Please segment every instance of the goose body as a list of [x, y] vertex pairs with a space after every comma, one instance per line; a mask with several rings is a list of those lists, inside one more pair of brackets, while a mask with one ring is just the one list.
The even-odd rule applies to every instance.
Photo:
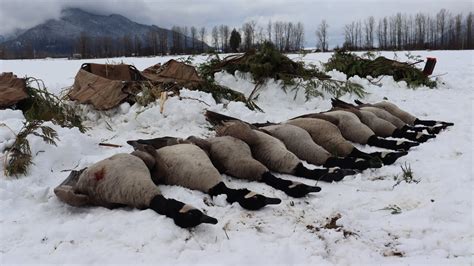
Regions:
[[[246, 189], [231, 189], [226, 186], [220, 173], [214, 166], [205, 151], [196, 145], [190, 143], [176, 138], [167, 137], [163, 139], [157, 139], [156, 144], [162, 148], [156, 149], [148, 144], [140, 143], [140, 140], [134, 141], [127, 141], [136, 149], [144, 149], [154, 157], [155, 163], [151, 171], [153, 183], [159, 184], [176, 185], [199, 191], [215, 196], [221, 194], [227, 194], [227, 201], [231, 203], [237, 202], [246, 209], [255, 210], [259, 209], [269, 204], [279, 204], [282, 200], [274, 198], [269, 198]], [[151, 140], [152, 144], [155, 141]]]
[[410, 125], [414, 125], [417, 118], [409, 113], [401, 109], [397, 106], [394, 104], [387, 101], [384, 101], [373, 104], [372, 105], [372, 106], [383, 109], [384, 110], [394, 115], [400, 119], [404, 122]]
[[336, 156], [346, 157], [352, 152], [355, 147], [348, 141], [344, 138], [341, 132], [337, 126], [332, 123], [322, 119], [314, 118], [297, 118], [284, 122], [287, 124], [296, 126], [301, 128], [305, 130], [309, 133], [311, 137], [314, 142], [321, 146], [332, 154]]
[[116, 204], [121, 204], [141, 209], [148, 207], [152, 198], [161, 194], [159, 188], [155, 186], [151, 179], [149, 170], [143, 161], [139, 158], [130, 154], [117, 154], [111, 157], [98, 162], [85, 169], [80, 176], [74, 189], [77, 193], [88, 195], [93, 204], [106, 207]]
[[176, 185], [203, 192], [208, 193], [211, 188], [223, 181], [221, 176], [217, 169], [215, 168], [205, 152], [197, 146], [192, 144], [176, 144], [178, 145], [168, 146], [156, 150], [156, 166], [152, 172], [152, 176], [155, 182], [171, 185]]
[[388, 121], [381, 118], [375, 114], [369, 111], [364, 110], [360, 110], [360, 121], [364, 124], [368, 126], [377, 136], [386, 137], [391, 137], [397, 129], [397, 127]]
[[325, 115], [330, 116], [334, 118], [338, 121], [337, 125], [341, 132], [344, 138], [345, 138], [356, 143], [364, 144], [364, 145], [368, 143], [369, 138], [375, 134], [369, 127], [361, 122], [357, 115], [353, 113], [340, 110], [332, 111], [324, 113]]
[[453, 123], [449, 122], [430, 120], [423, 120], [419, 119], [413, 115], [406, 111], [400, 108], [393, 103], [386, 101], [382, 101], [377, 103], [371, 104], [365, 104], [357, 100], [355, 102], [360, 106], [367, 107], [367, 106], [380, 108], [388, 112], [397, 117], [407, 124], [413, 126], [417, 125], [421, 125], [431, 127], [437, 127], [435, 128], [430, 128], [429, 132], [437, 134], [441, 130], [454, 125]]
[[232, 136], [240, 139], [246, 142], [249, 146], [252, 152], [253, 157], [264, 165], [269, 169], [276, 172], [285, 173], [312, 179], [317, 179], [321, 178], [325, 181], [338, 181], [342, 179], [345, 174], [354, 174], [354, 171], [337, 169], [336, 171], [331, 172], [327, 169], [315, 169], [311, 170], [305, 167], [304, 166], [301, 161], [295, 154], [288, 150], [283, 142], [272, 136], [259, 130], [253, 129], [246, 123], [239, 121], [234, 121], [230, 122], [226, 122], [223, 126], [218, 129], [218, 136]]
[[210, 151], [209, 153], [213, 162], [221, 167], [223, 172], [229, 175], [240, 178], [252, 181], [260, 181], [262, 177], [269, 169], [252, 157], [252, 153], [250, 147], [242, 140], [229, 136], [223, 136], [219, 137], [215, 137], [207, 140], [210, 144]]
[[[149, 168], [143, 159], [134, 155], [122, 153], [100, 161], [79, 172], [73, 171], [68, 179], [55, 189], [56, 195], [61, 199], [75, 206], [86, 204], [101, 206], [111, 208], [119, 206], [127, 206], [141, 209], [150, 208], [159, 213], [174, 219], [175, 223], [179, 226], [184, 227], [190, 227], [195, 226], [201, 223], [209, 223], [216, 224], [217, 220], [204, 214], [200, 211], [191, 206], [172, 199], [167, 199], [162, 196], [160, 190], [152, 181]], [[78, 198], [82, 204], [76, 204]]]
[[399, 118], [395, 116], [389, 112], [381, 108], [369, 106], [365, 106], [360, 108], [361, 111], [366, 111], [370, 112], [374, 114], [378, 117], [387, 121], [391, 123], [399, 129], [402, 129], [408, 123], [406, 123]]
[[309, 133], [305, 130], [299, 127], [289, 124], [277, 124], [279, 125], [274, 125], [263, 127], [261, 129], [283, 142], [287, 149], [293, 153], [299, 158], [308, 162], [312, 164], [319, 165], [323, 165], [332, 155], [322, 147], [314, 142]]
[[175, 145], [181, 143], [192, 143], [198, 146], [206, 152], [215, 167], [222, 173], [241, 179], [253, 181], [263, 182], [275, 188], [283, 191], [287, 194], [293, 197], [302, 197], [311, 192], [316, 192], [321, 191], [319, 187], [310, 186], [297, 182], [278, 178], [271, 174], [268, 168], [252, 157], [251, 149], [244, 141], [230, 136], [215, 137], [207, 139], [203, 139], [192, 136], [186, 139], [186, 140], [168, 137], [145, 140], [137, 140], [138, 143], [152, 145], [163, 147], [162, 144], [167, 142], [167, 145]]
[[[383, 109], [370, 106], [363, 107], [359, 106], [359, 107], [353, 105], [342, 101], [338, 99], [332, 99], [333, 110], [338, 110], [344, 112], [348, 112], [357, 115], [361, 122], [366, 125], [379, 137], [388, 137], [403, 138], [417, 142], [424, 142], [435, 137], [434, 135], [424, 134], [419, 129], [415, 129], [414, 127], [407, 124], [398, 118]], [[373, 140], [375, 144], [384, 144], [379, 140]], [[415, 134], [413, 131], [420, 132]], [[427, 131], [431, 133], [430, 130]], [[388, 143], [385, 143], [386, 146]]]

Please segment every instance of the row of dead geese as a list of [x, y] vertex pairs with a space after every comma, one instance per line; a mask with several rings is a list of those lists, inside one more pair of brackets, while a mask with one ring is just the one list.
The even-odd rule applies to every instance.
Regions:
[[[311, 192], [318, 192], [322, 188], [275, 177], [272, 172], [289, 174], [309, 179], [330, 182], [342, 180], [344, 176], [369, 168], [376, 168], [393, 163], [400, 157], [406, 155], [409, 149], [431, 138], [453, 123], [428, 120], [421, 120], [394, 105], [385, 101], [374, 104], [364, 104], [360, 102], [354, 105], [333, 98], [333, 109], [327, 112], [303, 115], [281, 123], [250, 124], [237, 119], [210, 111], [206, 112], [206, 119], [217, 126], [217, 137], [205, 139], [192, 136], [186, 139], [170, 137], [128, 141], [136, 150], [130, 154], [117, 154], [80, 171], [72, 171], [68, 178], [54, 190], [60, 199], [73, 206], [96, 205], [111, 208], [122, 206], [128, 206], [142, 209], [148, 208], [173, 219], [178, 226], [191, 227], [203, 223], [217, 224], [217, 220], [188, 205], [173, 199], [163, 197], [157, 185], [161, 184], [176, 185], [203, 192], [213, 196], [224, 194], [229, 203], [238, 202], [244, 209], [257, 210], [269, 204], [279, 204], [282, 200], [275, 198], [269, 198], [246, 189], [231, 189], [224, 183], [221, 173], [241, 179], [262, 182], [282, 191], [293, 197], [302, 197]], [[351, 142], [390, 149], [395, 151], [366, 153], [356, 148]], [[325, 168], [311, 169], [304, 166], [301, 160]], [[391, 140], [384, 137], [402, 138], [408, 140]]]

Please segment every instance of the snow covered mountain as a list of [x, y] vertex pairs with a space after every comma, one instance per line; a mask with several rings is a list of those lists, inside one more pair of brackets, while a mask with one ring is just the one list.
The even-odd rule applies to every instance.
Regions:
[[[102, 38], [109, 38], [115, 46], [121, 46], [124, 36], [128, 37], [132, 40], [138, 39], [141, 43], [142, 48], [149, 46], [146, 41], [150, 32], [157, 32], [164, 31], [167, 36], [167, 47], [170, 48], [172, 41], [172, 31], [155, 26], [146, 25], [137, 23], [121, 15], [113, 14], [108, 16], [92, 14], [76, 8], [70, 8], [62, 11], [60, 19], [52, 19], [27, 30], [13, 39], [4, 38], [3, 48], [10, 53], [21, 57], [28, 50], [34, 51], [37, 55], [42, 53], [51, 56], [69, 56], [74, 52], [74, 48], [78, 46], [78, 41], [81, 36], [87, 36], [91, 41], [98, 42]], [[181, 33], [179, 38], [186, 39], [186, 48], [192, 47], [192, 38], [185, 38]], [[201, 42], [195, 39], [195, 45], [201, 47]]]

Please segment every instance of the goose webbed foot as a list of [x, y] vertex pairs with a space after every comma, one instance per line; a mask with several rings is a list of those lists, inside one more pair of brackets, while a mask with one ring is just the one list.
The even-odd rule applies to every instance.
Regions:
[[269, 172], [267, 172], [262, 175], [262, 181], [271, 186], [277, 189], [284, 191], [288, 195], [292, 197], [298, 198], [303, 197], [312, 192], [317, 192], [321, 191], [321, 188], [317, 186], [311, 186], [301, 183], [283, 179], [276, 177]]

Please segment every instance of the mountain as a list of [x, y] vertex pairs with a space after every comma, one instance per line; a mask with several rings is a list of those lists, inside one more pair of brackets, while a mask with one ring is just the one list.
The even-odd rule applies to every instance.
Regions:
[[[83, 53], [87, 56], [110, 56], [126, 54], [131, 52], [142, 55], [155, 54], [162, 48], [168, 50], [183, 51], [184, 45], [186, 39], [185, 50], [191, 49], [193, 42], [191, 38], [164, 28], [136, 23], [123, 16], [115, 14], [106, 16], [94, 14], [75, 8], [62, 10], [60, 19], [52, 19], [25, 31], [13, 39], [8, 40], [4, 37], [5, 41], [0, 44], [0, 57], [37, 57], [48, 56], [59, 57], [70, 56], [74, 53]], [[149, 40], [153, 33], [157, 40], [166, 39], [165, 44], [157, 48], [158, 40], [153, 47]], [[173, 38], [181, 40], [180, 48], [175, 48], [179, 45], [173, 45]], [[195, 47], [201, 47], [201, 41], [195, 40]], [[202, 45], [207, 49], [207, 44]]]

